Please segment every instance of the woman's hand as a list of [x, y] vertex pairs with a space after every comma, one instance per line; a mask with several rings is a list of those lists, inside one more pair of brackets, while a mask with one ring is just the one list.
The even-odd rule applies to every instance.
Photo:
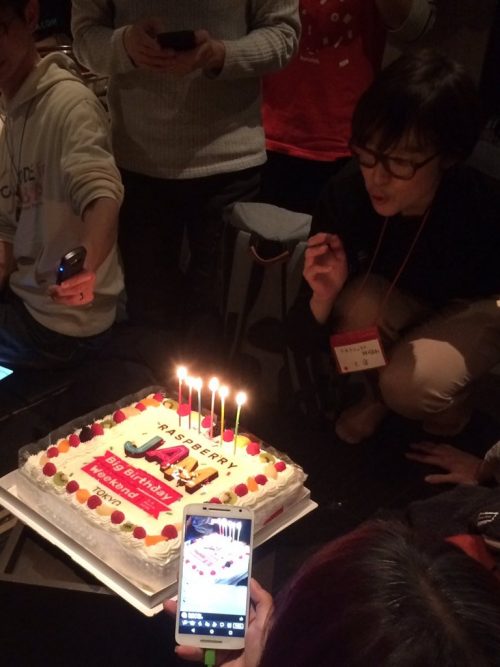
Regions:
[[449, 483], [471, 485], [477, 485], [480, 480], [480, 474], [483, 462], [482, 459], [456, 448], [448, 444], [439, 444], [428, 442], [422, 442], [410, 445], [413, 451], [406, 454], [406, 458], [423, 463], [436, 466], [446, 471], [445, 473], [430, 474], [425, 477], [425, 481], [432, 484]]
[[310, 303], [311, 309], [316, 320], [322, 324], [327, 320], [335, 301], [343, 287], [348, 277], [348, 270], [347, 259], [342, 242], [338, 236], [326, 233], [318, 233], [310, 238], [305, 253], [305, 259], [303, 275], [313, 292]]
[[[243, 651], [216, 650], [216, 666], [221, 667], [257, 667], [261, 657], [270, 621], [270, 617], [273, 607], [272, 596], [260, 586], [256, 580], [250, 579], [250, 591], [251, 603], [249, 624], [245, 639], [245, 647]], [[176, 646], [176, 655], [188, 661], [203, 663], [203, 649], [186, 646]], [[166, 600], [163, 605], [169, 615], [176, 616], [177, 602], [173, 600]]]

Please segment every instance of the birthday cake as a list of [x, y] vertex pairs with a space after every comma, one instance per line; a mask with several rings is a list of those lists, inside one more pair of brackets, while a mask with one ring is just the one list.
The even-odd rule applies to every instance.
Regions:
[[184, 548], [184, 575], [190, 577], [192, 583], [200, 582], [200, 577], [204, 577], [204, 584], [208, 580], [214, 583], [227, 584], [236, 584], [247, 575], [247, 565], [250, 554], [250, 548], [248, 544], [238, 540], [235, 536], [221, 530], [204, 536], [198, 540], [187, 543]]
[[139, 586], [152, 591], [161, 590], [177, 571], [183, 508], [187, 503], [204, 502], [228, 503], [253, 508], [256, 532], [305, 495], [304, 474], [301, 468], [254, 437], [243, 434], [214, 435], [212, 420], [195, 412], [180, 416], [177, 404], [158, 391], [149, 391], [81, 419], [69, 429], [60, 429], [56, 437], [48, 438], [23, 448], [20, 453], [19, 496], [45, 518], [118, 572]]

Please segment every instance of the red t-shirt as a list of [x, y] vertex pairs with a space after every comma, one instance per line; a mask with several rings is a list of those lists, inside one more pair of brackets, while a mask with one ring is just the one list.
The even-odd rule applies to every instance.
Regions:
[[266, 76], [263, 85], [263, 120], [268, 149], [312, 160], [330, 161], [350, 154], [347, 146], [351, 131], [351, 117], [359, 96], [371, 82], [380, 66], [385, 42], [385, 31], [373, 0], [299, 0], [302, 30], [298, 53], [288, 66], [279, 72]]

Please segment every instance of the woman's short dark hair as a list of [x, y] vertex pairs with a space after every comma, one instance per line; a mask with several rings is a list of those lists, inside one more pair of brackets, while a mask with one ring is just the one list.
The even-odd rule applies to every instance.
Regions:
[[364, 146], [371, 142], [380, 151], [391, 149], [401, 140], [411, 139], [419, 148], [433, 149], [445, 157], [461, 160], [469, 155], [478, 139], [480, 130], [480, 105], [476, 85], [460, 64], [433, 49], [426, 49], [415, 53], [402, 56], [384, 69], [361, 97], [354, 112], [352, 122], [352, 142], [357, 145]]
[[400, 522], [377, 521], [368, 523], [325, 547], [310, 559], [277, 598], [273, 619], [259, 667], [291, 666], [296, 667], [429, 667], [480, 667], [500, 665], [500, 584], [491, 573], [455, 546], [411, 530]]

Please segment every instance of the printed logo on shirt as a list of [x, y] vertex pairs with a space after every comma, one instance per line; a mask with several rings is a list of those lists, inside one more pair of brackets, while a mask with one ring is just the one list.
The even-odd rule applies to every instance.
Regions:
[[0, 186], [0, 196], [3, 201], [4, 206], [9, 214], [14, 214], [17, 208], [26, 209], [31, 208], [41, 204], [43, 197], [43, 178], [46, 166], [42, 163], [34, 163], [20, 168], [16, 176], [9, 179]]
[[[302, 34], [300, 44], [300, 59], [312, 62], [317, 62], [321, 51], [328, 48], [339, 49], [350, 44], [360, 34], [360, 15], [362, 11], [362, 3], [368, 0], [303, 0], [300, 4], [300, 15], [302, 27]], [[341, 66], [344, 59], [339, 50], [339, 66]]]

